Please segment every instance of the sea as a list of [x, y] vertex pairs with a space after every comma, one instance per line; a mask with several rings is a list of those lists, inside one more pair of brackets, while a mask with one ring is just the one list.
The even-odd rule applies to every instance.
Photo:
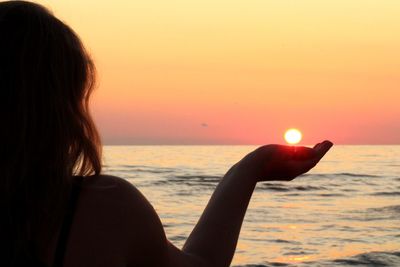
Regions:
[[[244, 220], [232, 266], [251, 267], [282, 266], [400, 266], [400, 146], [347, 146], [335, 145], [314, 169], [290, 182], [262, 182], [257, 185]], [[139, 189], [151, 203], [159, 215], [169, 240], [178, 247], [182, 246], [199, 218], [216, 186], [229, 168], [257, 146], [104, 146], [105, 173], [122, 177]]]

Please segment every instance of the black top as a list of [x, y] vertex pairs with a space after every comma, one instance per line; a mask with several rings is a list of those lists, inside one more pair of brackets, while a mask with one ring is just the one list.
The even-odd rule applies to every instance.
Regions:
[[[81, 176], [75, 176], [73, 181], [72, 186], [67, 204], [66, 210], [60, 231], [55, 252], [53, 264], [50, 267], [59, 267], [63, 267], [64, 257], [67, 246], [68, 239], [76, 207], [78, 200], [82, 182], [84, 178]], [[17, 262], [11, 265], [14, 267], [49, 267], [38, 259], [29, 254], [24, 257], [20, 257]], [[30, 249], [34, 250], [33, 247]]]
[[61, 227], [54, 258], [53, 267], [63, 267], [64, 258], [71, 226], [72, 224], [75, 211], [78, 200], [82, 182], [83, 178], [81, 175], [76, 177], [76, 183], [73, 184], [67, 207], [66, 213]]

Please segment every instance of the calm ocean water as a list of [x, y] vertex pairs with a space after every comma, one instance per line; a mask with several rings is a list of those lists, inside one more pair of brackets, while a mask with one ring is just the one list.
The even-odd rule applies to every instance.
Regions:
[[[289, 183], [277, 182], [260, 183], [257, 187], [246, 215], [232, 266], [400, 266], [400, 146], [335, 146], [326, 156], [319, 165], [310, 172]], [[178, 247], [182, 246], [202, 212], [219, 180], [231, 166], [256, 147], [252, 146], [104, 146], [105, 172], [125, 178], [141, 190], [156, 209], [164, 225], [167, 236]]]

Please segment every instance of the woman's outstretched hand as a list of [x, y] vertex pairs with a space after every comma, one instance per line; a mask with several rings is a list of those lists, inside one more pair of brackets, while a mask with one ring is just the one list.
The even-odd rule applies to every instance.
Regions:
[[254, 178], [256, 182], [261, 181], [271, 181], [275, 180], [290, 181], [302, 174], [307, 172], [315, 166], [333, 145], [331, 141], [326, 141], [317, 144], [312, 148], [297, 146], [275, 145], [266, 145], [258, 148], [254, 151], [250, 153], [237, 163], [233, 167], [230, 171], [245, 175], [250, 178]]

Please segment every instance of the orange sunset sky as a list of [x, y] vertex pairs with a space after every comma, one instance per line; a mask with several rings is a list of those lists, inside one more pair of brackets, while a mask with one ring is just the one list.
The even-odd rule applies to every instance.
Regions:
[[400, 0], [338, 0], [332, 1], [310, 0], [200, 0], [137, 0], [123, 1], [79, 0], [36, 1], [45, 5], [77, 32], [92, 55], [98, 70], [98, 86], [92, 98], [92, 112], [105, 144], [247, 144], [284, 143], [283, 136], [285, 129], [293, 127], [301, 129], [304, 136], [302, 144], [310, 144], [327, 138], [338, 144], [400, 144]]

